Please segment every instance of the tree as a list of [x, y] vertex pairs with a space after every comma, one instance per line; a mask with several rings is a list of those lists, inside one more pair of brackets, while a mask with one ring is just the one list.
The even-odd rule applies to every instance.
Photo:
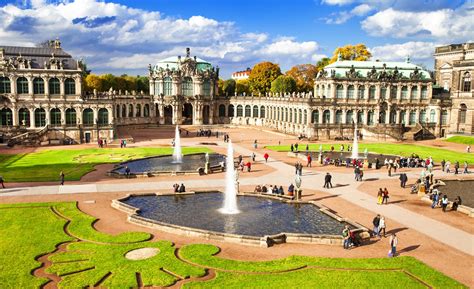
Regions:
[[94, 74], [90, 74], [86, 76], [84, 80], [85, 87], [85, 91], [89, 92], [93, 92], [95, 88], [96, 91], [102, 91], [103, 83], [103, 82], [102, 78]]
[[219, 78], [218, 81], [218, 95], [223, 96], [221, 95], [225, 95], [224, 89], [223, 88], [224, 84], [224, 80], [223, 80]]
[[244, 92], [247, 96], [248, 95], [250, 94], [250, 90], [249, 81], [246, 79], [241, 79], [243, 80], [238, 80], [236, 83], [236, 92], [238, 95], [242, 95]]
[[339, 54], [340, 53], [343, 60], [368, 61], [372, 57], [371, 53], [370, 53], [365, 45], [366, 44], [358, 44], [354, 45], [348, 44], [350, 45], [344, 45], [346, 46], [336, 48], [330, 62], [332, 63], [338, 60]]
[[249, 78], [250, 89], [252, 92], [257, 94], [260, 93], [264, 94], [270, 91], [272, 82], [279, 76], [281, 75], [281, 71], [279, 65], [269, 62], [262, 62], [255, 65], [250, 73]]
[[114, 90], [118, 90], [117, 87], [117, 77], [111, 74], [105, 74], [100, 76], [103, 82], [103, 84], [100, 91], [107, 91], [111, 88]]
[[235, 94], [236, 83], [234, 79], [227, 79], [229, 80], [225, 80], [223, 86], [223, 90], [226, 96], [231, 96]]
[[138, 74], [136, 78], [137, 86], [136, 90], [139, 92], [143, 91], [145, 93], [149, 93], [149, 78], [145, 76], [140, 76]]
[[290, 93], [295, 92], [297, 87], [296, 80], [292, 77], [291, 76], [279, 75], [271, 84], [271, 92], [278, 93]]
[[300, 64], [302, 65], [297, 65], [293, 67], [284, 74], [293, 78], [296, 82], [296, 92], [307, 92], [313, 90], [314, 83], [314, 79], [318, 71], [316, 66], [311, 64]]
[[316, 68], [318, 72], [322, 70], [326, 66], [329, 64], [330, 64], [330, 58], [326, 57], [325, 57], [321, 59], [316, 63]]

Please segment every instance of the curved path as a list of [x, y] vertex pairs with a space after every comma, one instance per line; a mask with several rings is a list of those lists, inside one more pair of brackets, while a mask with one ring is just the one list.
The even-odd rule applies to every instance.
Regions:
[[[470, 255], [474, 256], [474, 235], [466, 232], [393, 204], [381, 206], [377, 204], [376, 198], [358, 190], [359, 183], [354, 180], [352, 174], [332, 173], [334, 188], [330, 189], [323, 188], [325, 172], [317, 173], [312, 172], [302, 176], [302, 189], [314, 189], [336, 195], [360, 207], [385, 216], [407, 227], [422, 233], [436, 240]], [[125, 192], [153, 191], [171, 188], [175, 181], [162, 181], [158, 182], [135, 182], [127, 184], [97, 183], [78, 185], [25, 187], [21, 188], [3, 189], [0, 197], [7, 196], [87, 193], [127, 191]], [[289, 184], [294, 181], [294, 167], [280, 161], [269, 158], [267, 165], [275, 169], [275, 171], [261, 177], [245, 178], [240, 180], [240, 185], [249, 185], [281, 183]], [[224, 188], [224, 179], [202, 179], [198, 180], [186, 180], [187, 187], [195, 189], [202, 188]], [[234, 144], [235, 152], [244, 155], [251, 155], [252, 151]], [[365, 178], [372, 178], [387, 179], [387, 175], [383, 173], [366, 173]], [[263, 160], [263, 156], [257, 153], [257, 159]], [[221, 141], [220, 146], [224, 145]]]

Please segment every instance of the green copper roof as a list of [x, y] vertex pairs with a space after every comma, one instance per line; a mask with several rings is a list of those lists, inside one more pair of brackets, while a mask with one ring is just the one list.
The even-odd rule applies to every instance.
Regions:
[[346, 78], [346, 72], [350, 72], [352, 66], [360, 77], [367, 77], [367, 74], [371, 72], [374, 68], [379, 73], [385, 69], [386, 73], [392, 74], [396, 69], [402, 78], [410, 78], [410, 75], [417, 70], [420, 75], [420, 79], [424, 79], [427, 80], [431, 79], [430, 73], [421, 67], [411, 63], [407, 62], [396, 62], [374, 61], [356, 61], [340, 60], [326, 66], [324, 69], [327, 73], [328, 76], [331, 76], [331, 71], [335, 71], [335, 78]]
[[[183, 57], [182, 56], [180, 60], [179, 57], [175, 56], [171, 57], [169, 57], [165, 59], [158, 61], [156, 65], [155, 66], [155, 70], [157, 70], [161, 68], [163, 69], [178, 70], [180, 61], [182, 63], [188, 59], [190, 59], [194, 62], [194, 58], [189, 58]], [[195, 57], [196, 62], [196, 66], [198, 71], [203, 71], [212, 69], [212, 65], [208, 62], [202, 59]]]

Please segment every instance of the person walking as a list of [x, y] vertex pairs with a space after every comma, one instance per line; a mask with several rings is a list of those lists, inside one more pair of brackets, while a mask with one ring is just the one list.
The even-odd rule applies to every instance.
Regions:
[[265, 162], [267, 162], [269, 157], [269, 155], [270, 154], [266, 153], [264, 155]]
[[408, 180], [407, 175], [405, 173], [401, 173], [399, 178], [400, 180], [400, 186], [403, 188], [405, 188], [407, 180]]
[[388, 188], [384, 188], [383, 195], [383, 199], [382, 203], [388, 204], [389, 194], [388, 190], [386, 189]]
[[125, 168], [125, 174], [128, 179], [130, 175], [130, 169], [127, 165]]
[[449, 203], [449, 202], [448, 198], [446, 194], [445, 193], [442, 199], [441, 198], [441, 203], [443, 212], [446, 212], [447, 207]]
[[373, 235], [374, 237], [379, 235], [380, 216], [380, 214], [377, 214], [375, 218], [374, 216], [373, 223]]
[[383, 192], [382, 188], [379, 188], [379, 190], [377, 194], [377, 204], [381, 205], [383, 201]]
[[251, 163], [249, 160], [246, 164], [247, 170], [247, 172], [250, 172], [251, 170]]
[[349, 249], [350, 243], [350, 231], [348, 225], [345, 225], [345, 226], [342, 232], [343, 240], [343, 248], [345, 249]]
[[329, 188], [330, 185], [331, 189], [333, 187], [332, 182], [331, 183], [332, 177], [331, 175], [328, 171], [325, 177], [325, 182], [323, 187], [325, 188]]
[[252, 156], [252, 161], [255, 162], [256, 156], [256, 155], [253, 151], [251, 158]]
[[60, 185], [64, 185], [65, 177], [65, 173], [64, 175], [63, 171], [61, 171], [59, 177], [60, 175]]
[[312, 158], [310, 154], [308, 154], [307, 157], [307, 167], [312, 167]]
[[455, 173], [456, 175], [459, 174], [459, 170], [460, 164], [459, 166], [459, 161], [456, 161], [454, 168], [455, 168]]
[[446, 161], [443, 159], [440, 164], [441, 164], [442, 171], [444, 172], [445, 170]]
[[3, 189], [4, 188], [5, 188], [3, 176], [0, 176], [0, 183]]
[[359, 181], [360, 172], [360, 168], [356, 165], [354, 169], [355, 180], [358, 181]]
[[391, 249], [390, 252], [389, 256], [391, 257], [395, 257], [396, 255], [396, 248], [398, 244], [398, 239], [395, 233], [393, 233], [390, 238], [389, 241]]
[[439, 192], [436, 188], [434, 191], [433, 189], [432, 198], [432, 203], [431, 208], [434, 209], [438, 203], [439, 199]]
[[294, 147], [292, 143], [290, 146], [291, 153], [292, 152], [294, 152]]
[[467, 161], [464, 161], [464, 167], [463, 174], [468, 174], [468, 165]]
[[383, 236], [385, 239], [386, 233], [386, 228], [385, 219], [382, 215], [380, 218], [378, 229], [378, 235], [381, 239], [382, 237], [382, 230], [383, 232]]
[[445, 169], [446, 173], [450, 173], [450, 168], [451, 162], [448, 160], [445, 164]]
[[471, 152], [471, 147], [469, 144], [466, 148], [466, 152], [469, 153]]

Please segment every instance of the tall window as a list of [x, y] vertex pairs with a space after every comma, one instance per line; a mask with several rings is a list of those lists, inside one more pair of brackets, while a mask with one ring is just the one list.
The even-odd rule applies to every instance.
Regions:
[[45, 93], [44, 80], [41, 78], [34, 78], [33, 83], [33, 94], [38, 95], [42, 95]]
[[319, 110], [315, 110], [313, 111], [312, 112], [312, 118], [311, 122], [314, 123], [319, 123]]
[[336, 98], [339, 98], [340, 99], [344, 97], [343, 92], [343, 85], [337, 85], [336, 88]]
[[300, 108], [298, 111], [298, 123], [300, 123], [301, 125], [302, 121], [302, 111]]
[[364, 122], [363, 115], [364, 117], [364, 112], [362, 111], [358, 111], [357, 114], [357, 123], [359, 124], [363, 124]]
[[243, 109], [242, 105], [238, 105], [237, 108], [237, 117], [242, 117], [243, 115]]
[[245, 117], [251, 117], [251, 109], [250, 105], [246, 105], [245, 108]]
[[83, 125], [86, 126], [93, 126], [94, 124], [94, 114], [92, 109], [88, 108], [87, 108], [83, 110]]
[[460, 107], [459, 112], [458, 123], [464, 124], [465, 122], [466, 124], [466, 120], [467, 106], [465, 104], [461, 104]]
[[392, 85], [391, 87], [390, 85], [390, 99], [396, 99], [397, 95], [397, 86]]
[[65, 94], [68, 95], [74, 95], [76, 94], [75, 85], [75, 81], [73, 79], [69, 78], [68, 77], [65, 81], [64, 86], [65, 84]]
[[381, 87], [380, 94], [380, 98], [382, 99], [386, 99], [387, 95], [387, 88], [385, 87]]
[[441, 125], [445, 125], [447, 124], [447, 120], [448, 114], [447, 110], [443, 110], [441, 113]]
[[17, 93], [20, 94], [27, 94], [29, 93], [28, 86], [28, 81], [25, 77], [21, 77], [17, 79]]
[[77, 119], [76, 114], [76, 110], [72, 108], [68, 108], [65, 113], [66, 115], [66, 125], [69, 126], [76, 126], [77, 122], [76, 121]]
[[203, 95], [206, 96], [210, 96], [211, 92], [211, 85], [209, 80], [207, 78], [203, 83]]
[[258, 106], [254, 105], [256, 106], [253, 106], [253, 115], [251, 115], [255, 118], [258, 117], [258, 109], [259, 111]]
[[419, 122], [422, 123], [426, 123], [427, 119], [426, 118], [426, 110], [424, 109], [420, 111]]
[[342, 114], [343, 114], [341, 110], [337, 110], [335, 116], [335, 123], [337, 124], [341, 124], [342, 122]]
[[368, 117], [367, 122], [368, 125], [373, 125], [374, 123], [374, 111], [369, 111], [367, 117]]
[[9, 126], [13, 125], [12, 113], [11, 109], [7, 108], [4, 108], [0, 110], [0, 126]]
[[364, 99], [365, 87], [366, 86], [360, 85], [358, 88], [358, 99]]
[[29, 110], [25, 108], [21, 108], [19, 111], [19, 123], [21, 126], [25, 126], [29, 127], [30, 125], [30, 114]]
[[186, 77], [183, 79], [182, 86], [182, 95], [187, 96], [192, 96], [193, 94], [193, 83], [192, 78], [188, 77]]
[[46, 125], [46, 113], [44, 109], [42, 108], [38, 108], [34, 110], [35, 118], [35, 127], [42, 127]]
[[134, 115], [134, 109], [132, 104], [129, 104], [128, 118], [129, 117], [133, 117]]
[[346, 116], [346, 124], [351, 124], [353, 120], [353, 112], [354, 111], [351, 110], [347, 111]]
[[229, 105], [228, 110], [228, 117], [234, 117], [234, 107], [233, 105]]
[[323, 113], [323, 124], [329, 124], [330, 122], [330, 112], [329, 110], [325, 110]]
[[401, 99], [408, 99], [408, 90], [407, 86], [403, 86], [401, 92]]
[[303, 124], [306, 124], [307, 122], [307, 110], [304, 110], [303, 113]]
[[134, 116], [138, 117], [141, 117], [141, 106], [142, 105], [138, 104], [136, 106], [136, 115]]
[[471, 76], [469, 72], [465, 72], [463, 76], [463, 86], [462, 88], [463, 92], [470, 92], [471, 88]]
[[220, 106], [219, 104], [218, 113], [219, 117], [225, 117], [225, 105], [221, 104]]
[[411, 99], [417, 99], [418, 97], [418, 88], [417, 86], [413, 86], [411, 89]]
[[161, 91], [161, 84], [157, 81], [155, 81], [154, 84], [154, 95], [158, 95], [156, 96], [160, 95]]
[[409, 125], [414, 125], [416, 121], [416, 112], [414, 111], [410, 111], [409, 118]]
[[352, 99], [354, 98], [354, 87], [353, 85], [349, 85], [348, 87], [347, 94], [347, 98]]
[[150, 115], [150, 111], [149, 104], [145, 104], [143, 110], [143, 116], [145, 117], [149, 117]]
[[10, 79], [7, 77], [0, 77], [0, 93], [11, 93], [11, 88]]
[[400, 113], [400, 119], [402, 124], [406, 124], [406, 110], [402, 110]]
[[116, 108], [116, 118], [120, 118], [120, 111], [121, 113], [120, 109], [120, 105], [117, 105]]
[[105, 108], [100, 108], [98, 112], [98, 125], [101, 126], [107, 126], [109, 122], [108, 121], [108, 110]]
[[430, 112], [430, 121], [431, 123], [435, 123], [436, 121], [436, 112], [433, 108]]
[[165, 77], [164, 79], [163, 88], [163, 92], [165, 96], [171, 96], [172, 94], [172, 79], [169, 77]]
[[265, 108], [266, 107], [262, 106], [260, 108], [260, 118], [265, 118]]
[[370, 86], [369, 91], [369, 99], [374, 99], [375, 97], [376, 90], [375, 86]]
[[55, 78], [51, 78], [49, 81], [49, 94], [54, 95], [59, 95], [60, 93], [60, 83], [59, 79]]
[[126, 105], [124, 103], [122, 106], [122, 112], [121, 117], [125, 118], [126, 117], [127, 117], [126, 109]]
[[428, 90], [426, 86], [422, 86], [421, 93], [421, 99], [427, 99], [428, 97]]
[[60, 109], [56, 108], [52, 108], [50, 112], [50, 124], [53, 126], [60, 126], [61, 124], [61, 113]]

